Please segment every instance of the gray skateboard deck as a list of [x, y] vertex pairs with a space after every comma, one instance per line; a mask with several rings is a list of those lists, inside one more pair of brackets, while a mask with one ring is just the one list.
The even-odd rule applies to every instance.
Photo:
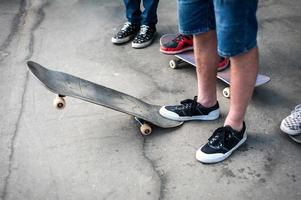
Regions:
[[[44, 86], [49, 90], [55, 94], [59, 95], [54, 102], [55, 106], [58, 108], [64, 107], [65, 103], [63, 97], [68, 96], [76, 98], [99, 105], [124, 113], [134, 116], [136, 120], [140, 123], [141, 127], [145, 124], [144, 122], [152, 124], [164, 128], [170, 128], [180, 126], [183, 122], [178, 122], [167, 119], [163, 117], [159, 114], [159, 110], [161, 106], [149, 104], [139, 99], [129, 95], [104, 86], [83, 79], [69, 74], [57, 71], [50, 70], [34, 62], [30, 61], [27, 64], [29, 69], [32, 73], [40, 82]], [[151, 133], [151, 128], [146, 130], [146, 132], [150, 131]], [[144, 132], [141, 130], [142, 134]]]
[[[170, 67], [175, 68], [177, 68], [181, 61], [183, 62], [183, 61], [190, 64], [194, 66], [196, 66], [194, 55], [193, 51], [188, 51], [180, 54], [176, 54], [175, 57], [176, 57], [180, 60], [171, 60], [170, 63]], [[230, 67], [218, 72], [217, 74], [217, 78], [229, 85], [230, 85], [231, 80], [230, 79]], [[266, 83], [270, 81], [270, 77], [266, 76], [267, 75], [258, 74], [257, 77], [255, 87], [257, 87]], [[223, 95], [228, 98], [229, 98], [230, 94], [230, 90], [229, 88], [225, 88], [223, 91]]]

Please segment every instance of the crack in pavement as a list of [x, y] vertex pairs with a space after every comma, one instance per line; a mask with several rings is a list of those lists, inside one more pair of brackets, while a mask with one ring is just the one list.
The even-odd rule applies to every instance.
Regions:
[[165, 180], [166, 178], [161, 174], [159, 170], [156, 169], [156, 165], [155, 161], [151, 160], [146, 154], [145, 147], [146, 142], [146, 138], [144, 136], [143, 140], [143, 144], [142, 148], [143, 156], [151, 165], [151, 166], [153, 169], [153, 170], [157, 175], [159, 179], [160, 189], [159, 196], [158, 200], [163, 200], [164, 198], [164, 193], [166, 180]]
[[[27, 85], [26, 83], [22, 95], [22, 100], [21, 109], [18, 115], [17, 121], [15, 126], [15, 130], [13, 134], [11, 139], [10, 150], [11, 150], [9, 155], [9, 159], [8, 174], [5, 178], [4, 181], [4, 186], [2, 194], [1, 193], [1, 198], [4, 200], [6, 199], [7, 195], [7, 193], [8, 185], [12, 170], [12, 163], [15, 150], [15, 143], [17, 135], [17, 134], [19, 127], [20, 120], [23, 112], [24, 105], [24, 99], [26, 91]], [[26, 77], [25, 79], [27, 83], [28, 77], [28, 73], [26, 73]]]
[[[26, 0], [22, 0], [20, 4], [20, 7], [18, 12], [15, 16], [13, 20], [9, 35], [7, 37], [1, 45], [0, 47], [0, 51], [1, 51], [7, 48], [10, 44], [13, 39], [19, 30], [20, 25], [22, 20], [21, 20], [25, 13], [26, 9]], [[1, 57], [0, 60], [1, 62]]]
[[46, 0], [44, 0], [44, 4], [43, 2], [37, 10], [36, 13], [36, 19], [33, 24], [30, 31], [30, 35], [29, 50], [27, 57], [26, 56], [25, 60], [29, 60], [33, 55], [34, 51], [34, 33], [37, 28], [38, 28], [45, 18], [45, 15], [44, 8], [49, 5], [49, 2]]
[[[2, 50], [8, 48], [11, 43], [15, 37], [17, 35], [24, 30], [25, 33], [29, 32], [29, 41], [27, 40], [28, 51], [26, 57], [21, 60], [21, 62], [25, 61], [31, 58], [34, 52], [34, 32], [39, 26], [45, 18], [45, 14], [43, 10], [46, 5], [48, 5], [46, 0], [41, 3], [42, 4], [37, 5], [30, 0], [22, 0], [19, 11], [14, 18], [13, 23], [10, 34], [0, 48]], [[7, 175], [4, 180], [4, 186], [0, 196], [1, 200], [6, 200], [8, 192], [9, 181], [12, 173], [12, 166], [14, 157], [15, 149], [15, 144], [19, 127], [23, 112], [24, 108], [24, 102], [28, 84], [28, 78], [29, 74], [28, 70], [25, 74], [24, 87], [21, 97], [21, 107], [16, 121], [15, 128], [12, 135], [10, 142], [10, 147], [9, 145], [10, 152], [8, 158], [9, 162], [8, 167], [8, 171]], [[26, 22], [31, 18], [33, 18], [33, 23], [29, 23], [29, 30], [26, 29]], [[32, 6], [36, 6], [37, 8], [32, 8]], [[27, 38], [28, 39], [25, 35], [25, 42]]]

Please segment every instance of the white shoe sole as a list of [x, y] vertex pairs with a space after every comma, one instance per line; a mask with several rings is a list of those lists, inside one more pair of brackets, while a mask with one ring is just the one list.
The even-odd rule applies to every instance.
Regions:
[[284, 121], [283, 120], [280, 126], [280, 129], [284, 132], [288, 134], [293, 136], [296, 135], [301, 134], [301, 130], [292, 130], [288, 128], [288, 127], [284, 125]]
[[220, 114], [219, 109], [215, 110], [211, 112], [207, 115], [191, 116], [186, 117], [182, 117], [177, 114], [166, 109], [164, 105], [159, 111], [160, 114], [164, 117], [172, 120], [179, 121], [184, 121], [201, 120], [205, 120], [203, 121], [210, 120], [214, 120], [218, 118]]
[[172, 55], [182, 53], [186, 51], [194, 50], [193, 49], [193, 47], [186, 47], [188, 48], [184, 48], [180, 50], [176, 51], [168, 51], [162, 50], [160, 47], [160, 52], [161, 52], [168, 55]]
[[132, 47], [138, 49], [147, 47], [147, 46], [151, 45], [151, 44], [155, 38], [156, 37], [156, 33], [155, 33], [152, 39], [146, 42], [142, 43], [136, 43], [132, 42]]
[[133, 37], [134, 36], [128, 36], [126, 37], [121, 39], [117, 39], [113, 37], [111, 38], [111, 42], [115, 44], [122, 44], [130, 41]]
[[247, 136], [246, 132], [245, 132], [242, 140], [234, 147], [228, 152], [224, 154], [220, 153], [212, 154], [206, 154], [201, 151], [201, 149], [204, 145], [197, 150], [196, 154], [196, 158], [199, 162], [209, 164], [220, 162], [224, 160], [229, 157], [232, 153], [234, 151], [239, 147], [246, 141], [247, 137]]

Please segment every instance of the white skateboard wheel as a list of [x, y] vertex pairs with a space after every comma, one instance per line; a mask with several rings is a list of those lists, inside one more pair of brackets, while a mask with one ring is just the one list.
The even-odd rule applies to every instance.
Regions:
[[178, 64], [176, 60], [170, 60], [169, 65], [172, 69], [174, 69], [178, 68]]
[[63, 97], [57, 96], [56, 97], [53, 101], [53, 105], [56, 109], [61, 110], [65, 108], [66, 104], [66, 103]]
[[223, 89], [223, 96], [227, 98], [230, 98], [230, 89], [231, 88], [227, 87]]
[[140, 130], [142, 135], [146, 136], [151, 134], [152, 130], [153, 129], [149, 126], [151, 125], [149, 125], [145, 123], [141, 125]]

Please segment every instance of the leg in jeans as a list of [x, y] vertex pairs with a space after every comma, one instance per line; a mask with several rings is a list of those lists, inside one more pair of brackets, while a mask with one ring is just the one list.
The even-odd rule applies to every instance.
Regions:
[[256, 46], [257, 25], [256, 14], [258, 0], [250, 0], [242, 2], [238, 0], [214, 0], [215, 13], [216, 17], [219, 46], [218, 49], [220, 54], [224, 56], [230, 57], [231, 63], [231, 86], [230, 109], [224, 125], [228, 125], [237, 130], [241, 130], [243, 126], [243, 122], [246, 110], [254, 89], [258, 68], [258, 50]]
[[197, 67], [196, 68], [198, 83], [198, 95], [197, 102], [206, 107], [210, 107], [214, 106], [217, 102], [216, 91], [216, 79], [217, 67], [219, 60], [217, 49], [217, 37], [215, 29], [215, 21], [213, 4], [212, 0], [203, 0], [197, 1], [193, 0], [178, 0], [179, 32], [183, 34], [194, 34], [193, 46], [194, 44], [194, 53]]
[[196, 69], [198, 82], [198, 96], [191, 99], [187, 99], [180, 102], [180, 105], [163, 106], [160, 110], [160, 114], [165, 117], [170, 119], [182, 121], [197, 120], [216, 120], [219, 116], [219, 107], [216, 94], [216, 80], [217, 66], [219, 61], [219, 57], [217, 53], [217, 35], [215, 29], [215, 22], [213, 4], [212, 0], [178, 0], [179, 33], [187, 35], [193, 35], [194, 53], [197, 65]]
[[231, 86], [230, 109], [223, 127], [216, 129], [205, 145], [201, 146], [199, 150], [196, 153], [196, 159], [201, 162], [206, 163], [214, 163], [219, 162], [229, 157], [232, 153], [247, 140], [246, 127], [244, 121], [246, 110], [254, 89], [258, 68], [258, 51], [256, 38], [257, 34], [257, 24], [256, 13], [258, 0], [250, 0], [246, 1], [236, 0], [213, 0], [216, 23], [216, 29], [218, 41], [218, 51], [221, 56], [230, 57], [231, 63]]
[[143, 0], [144, 11], [142, 12], [141, 17], [141, 25], [139, 33], [137, 34], [132, 43], [132, 47], [135, 48], [139, 49], [140, 48], [144, 48], [150, 45], [153, 41], [155, 37], [156, 33], [156, 26], [155, 26], [157, 22], [157, 8], [159, 0]]
[[157, 17], [157, 9], [159, 1], [160, 0], [143, 0], [144, 11], [142, 13], [141, 18], [141, 24], [145, 25], [152, 26], [156, 25], [158, 20]]
[[141, 0], [124, 0], [124, 2], [126, 9], [126, 17], [129, 22], [136, 24], [140, 24], [141, 22], [141, 13], [140, 6]]
[[124, 0], [126, 11], [127, 22], [125, 22], [122, 28], [111, 38], [111, 42], [115, 44], [122, 44], [128, 42], [134, 38], [136, 36], [140, 29], [141, 15], [140, 6], [141, 0]]

